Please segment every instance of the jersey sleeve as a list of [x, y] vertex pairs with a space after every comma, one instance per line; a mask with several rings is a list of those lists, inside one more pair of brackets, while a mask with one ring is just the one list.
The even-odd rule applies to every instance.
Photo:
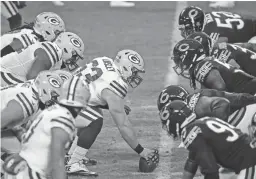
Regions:
[[16, 38], [20, 40], [23, 45], [24, 49], [25, 48], [35, 43], [36, 39], [37, 39], [35, 35], [31, 33], [34, 31], [26, 29], [22, 29], [19, 33], [15, 34], [15, 37], [13, 38]]
[[74, 120], [71, 116], [63, 115], [61, 116], [57, 116], [52, 118], [50, 124], [51, 122], [50, 128], [56, 128], [54, 127], [60, 128], [67, 132], [69, 134], [70, 138], [70, 140], [72, 140], [74, 136], [75, 128]]
[[30, 117], [32, 115], [38, 110], [38, 105], [39, 103], [37, 98], [33, 92], [32, 92], [31, 88], [27, 88], [27, 89], [22, 90], [17, 94], [16, 94], [15, 98], [18, 103], [19, 103], [23, 110], [24, 118]]
[[103, 77], [104, 82], [102, 83], [105, 85], [99, 85], [99, 92], [101, 93], [103, 89], [108, 89], [110, 90], [123, 99], [124, 99], [127, 94], [128, 87], [127, 83], [125, 83], [121, 77], [121, 76], [118, 75], [117, 72], [110, 71], [105, 73]]
[[199, 82], [204, 84], [204, 83], [206, 79], [206, 78], [210, 72], [213, 68], [213, 65], [211, 61], [209, 60], [204, 60], [200, 62], [199, 62], [196, 66], [194, 70], [194, 75], [196, 80], [199, 81]]
[[61, 50], [57, 45], [51, 42], [41, 42], [41, 47], [44, 49], [48, 56], [51, 63], [51, 67], [52, 67], [58, 62], [61, 60], [62, 51]]

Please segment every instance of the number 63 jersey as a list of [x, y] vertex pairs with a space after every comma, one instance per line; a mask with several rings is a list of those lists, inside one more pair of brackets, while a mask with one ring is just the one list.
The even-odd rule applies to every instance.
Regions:
[[190, 151], [190, 155], [194, 154], [194, 158], [196, 161], [202, 168], [202, 173], [211, 173], [218, 172], [218, 164], [223, 167], [231, 169], [238, 173], [242, 170], [256, 165], [256, 149], [251, 139], [248, 135], [243, 133], [238, 129], [227, 123], [219, 119], [211, 117], [206, 117], [197, 120], [187, 125], [182, 131], [182, 141], [185, 147]]
[[206, 13], [205, 15], [206, 19], [206, 23], [205, 27], [203, 31], [207, 34], [213, 39], [216, 40], [220, 37], [227, 37], [229, 43], [235, 43], [248, 42], [252, 37], [256, 36], [256, 19], [255, 17], [243, 16], [229, 12], [217, 11], [219, 12], [214, 12]]
[[88, 102], [88, 105], [92, 106], [107, 107], [107, 105], [105, 101], [101, 98], [101, 93], [104, 89], [108, 89], [110, 90], [120, 97], [123, 98], [126, 96], [128, 87], [127, 83], [122, 79], [122, 77], [113, 61], [113, 60], [107, 57], [99, 57], [94, 59], [83, 67], [79, 69], [75, 72], [75, 75], [82, 76], [89, 85], [90, 93], [91, 91], [91, 96]]

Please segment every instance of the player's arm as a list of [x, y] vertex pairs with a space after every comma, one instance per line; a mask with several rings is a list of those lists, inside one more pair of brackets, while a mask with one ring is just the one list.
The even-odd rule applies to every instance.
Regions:
[[102, 97], [108, 104], [110, 113], [114, 120], [121, 134], [124, 139], [132, 149], [135, 149], [136, 147], [139, 143], [131, 123], [130, 122], [124, 110], [124, 100], [109, 89], [104, 89], [102, 92]]
[[4, 128], [8, 126], [9, 125], [16, 124], [17, 122], [21, 122], [24, 118], [25, 116], [23, 110], [23, 109], [20, 103], [15, 100], [10, 100], [12, 101], [9, 101], [5, 108], [1, 111], [1, 128]]
[[242, 47], [252, 51], [256, 53], [256, 44], [252, 43], [236, 43], [236, 45], [238, 45]]
[[185, 163], [183, 174], [183, 175], [182, 179], [193, 179], [195, 175], [198, 168], [198, 165], [195, 160], [195, 153], [191, 152], [189, 152], [188, 157], [188, 158]]
[[201, 171], [204, 176], [204, 179], [219, 179], [219, 177], [218, 166], [214, 155], [211, 148], [207, 143], [201, 134], [199, 134], [193, 141], [188, 148], [190, 150], [188, 151], [193, 151], [195, 154], [195, 159], [196, 163], [198, 163], [201, 168]]
[[48, 55], [46, 51], [40, 48], [36, 50], [34, 56], [35, 54], [35, 58], [34, 62], [28, 72], [26, 78], [28, 79], [26, 80], [35, 79], [40, 72], [45, 70], [49, 70], [51, 68], [52, 64], [51, 60], [50, 60]]
[[225, 82], [221, 76], [219, 71], [216, 69], [212, 69], [206, 77], [204, 81], [204, 84], [202, 84], [208, 88], [215, 89], [222, 91], [225, 91], [226, 90], [226, 86]]
[[65, 169], [65, 160], [64, 162], [65, 155], [65, 145], [69, 142], [70, 138], [68, 133], [64, 130], [58, 127], [55, 127], [51, 129], [51, 134], [52, 138], [51, 143], [51, 167], [52, 165], [51, 177], [55, 179], [66, 179], [67, 177]]

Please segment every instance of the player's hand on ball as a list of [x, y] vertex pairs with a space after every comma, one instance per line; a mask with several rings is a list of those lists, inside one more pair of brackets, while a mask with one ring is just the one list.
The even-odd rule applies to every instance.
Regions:
[[158, 150], [145, 148], [144, 149], [141, 153], [140, 156], [146, 159], [146, 161], [150, 161], [149, 160], [153, 162], [154, 163], [158, 163], [159, 159], [160, 158], [156, 156], [158, 155]]
[[[144, 155], [147, 157], [141, 157], [139, 161], [139, 171], [142, 172], [148, 173], [152, 172], [157, 168], [159, 161], [159, 157], [158, 150], [154, 150], [146, 149], [145, 153], [140, 156]], [[145, 148], [144, 149], [145, 151]]]

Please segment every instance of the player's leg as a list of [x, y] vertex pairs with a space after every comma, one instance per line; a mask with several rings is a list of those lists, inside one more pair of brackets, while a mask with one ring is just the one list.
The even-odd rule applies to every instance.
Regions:
[[11, 1], [2, 1], [1, 3], [1, 7], [2, 15], [6, 17], [9, 22], [10, 29], [12, 30], [20, 26], [21, 26], [22, 22], [22, 18], [19, 12], [18, 13], [18, 9], [15, 4]]
[[77, 171], [84, 169], [84, 172], [81, 174], [90, 175], [98, 175], [94, 172], [92, 172], [88, 170], [85, 166], [80, 166], [82, 160], [82, 164], [96, 164], [96, 161], [90, 160], [85, 157], [88, 151], [89, 150], [96, 139], [101, 130], [103, 123], [103, 118], [101, 109], [94, 107], [89, 107], [89, 106], [82, 110], [76, 119], [76, 126], [79, 128], [78, 133], [77, 144], [75, 145], [76, 140], [71, 148], [73, 151], [67, 165], [68, 173], [81, 173]]

